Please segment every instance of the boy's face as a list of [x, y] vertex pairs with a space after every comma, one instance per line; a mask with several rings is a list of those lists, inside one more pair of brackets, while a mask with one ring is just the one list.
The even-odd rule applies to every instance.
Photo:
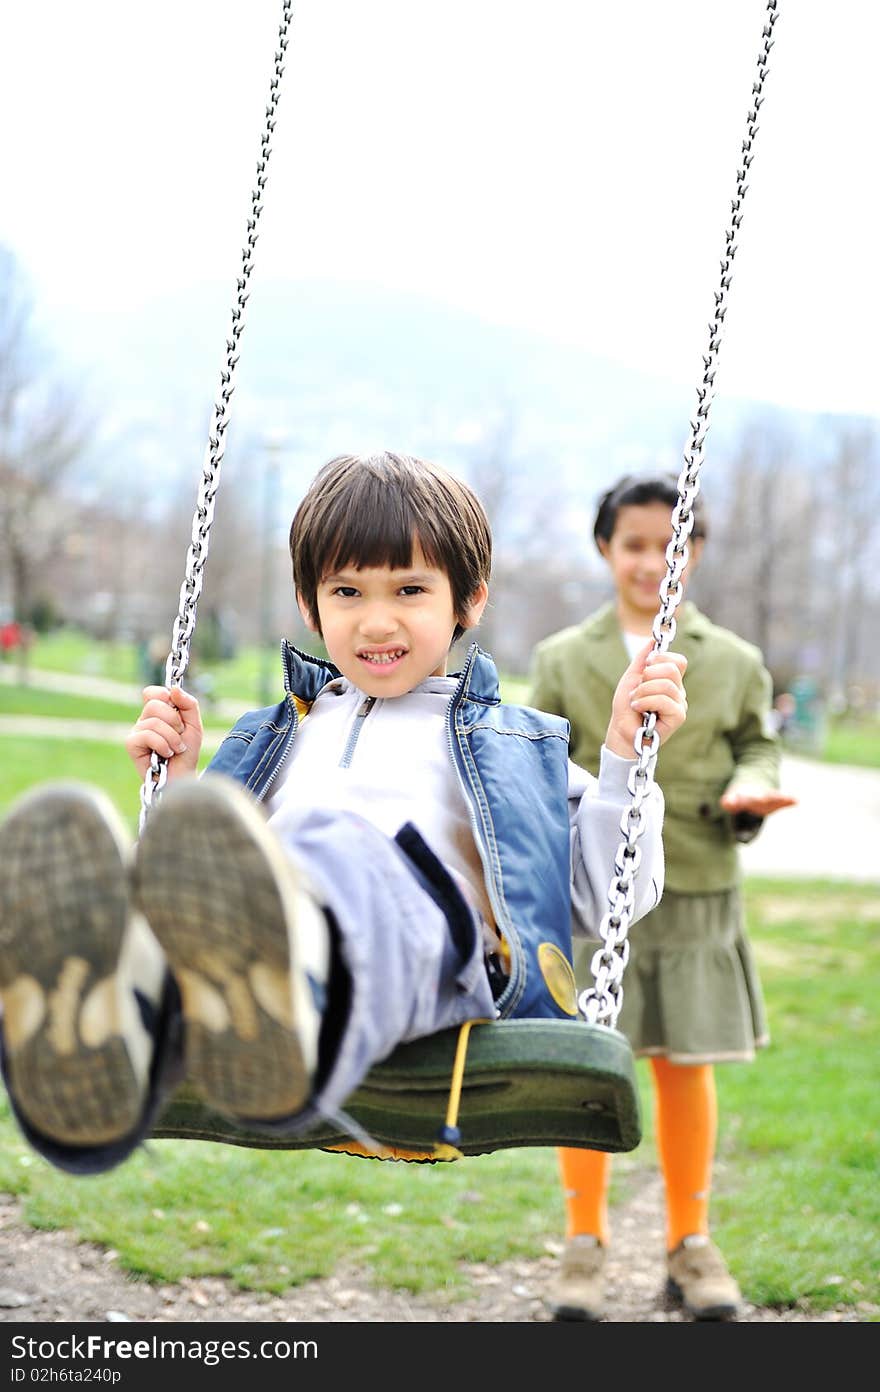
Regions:
[[[659, 607], [658, 589], [667, 569], [666, 550], [672, 538], [671, 508], [660, 502], [620, 507], [611, 541], [601, 543], [601, 551], [609, 566], [618, 597], [628, 611], [639, 615], [654, 617]], [[688, 542], [690, 558], [682, 577], [685, 582], [699, 558], [703, 544], [702, 538]]]
[[[321, 580], [317, 592], [317, 605], [323, 639], [331, 661], [356, 687], [373, 697], [401, 696], [432, 675], [445, 675], [448, 652], [457, 621], [467, 629], [479, 622], [489, 593], [484, 583], [472, 599], [464, 616], [455, 616], [450, 581], [445, 571], [430, 566], [416, 542], [409, 567], [395, 570], [388, 566], [359, 568], [349, 565]], [[298, 600], [303, 619], [313, 631], [317, 631], [301, 599]]]

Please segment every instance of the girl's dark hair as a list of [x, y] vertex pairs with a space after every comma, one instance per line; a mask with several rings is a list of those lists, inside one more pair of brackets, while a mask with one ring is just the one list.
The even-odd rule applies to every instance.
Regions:
[[[323, 578], [349, 565], [359, 568], [386, 565], [396, 569], [410, 566], [416, 540], [430, 565], [443, 571], [449, 577], [456, 620], [464, 620], [469, 602], [483, 581], [488, 582], [491, 569], [492, 539], [487, 515], [473, 491], [440, 466], [409, 456], [386, 452], [368, 456], [345, 455], [334, 458], [321, 468], [296, 511], [289, 535], [294, 584], [308, 610], [311, 621], [320, 630], [316, 591]], [[465, 630], [458, 621], [453, 637], [454, 642]]]
[[[598, 505], [593, 531], [594, 539], [598, 548], [600, 542], [609, 543], [616, 527], [620, 509], [624, 507], [661, 503], [669, 508], [671, 518], [672, 510], [679, 501], [678, 476], [673, 473], [656, 473], [658, 474], [624, 475], [601, 498]], [[705, 539], [707, 535], [707, 525], [701, 496], [698, 494], [693, 504], [694, 523], [691, 535], [692, 539]]]

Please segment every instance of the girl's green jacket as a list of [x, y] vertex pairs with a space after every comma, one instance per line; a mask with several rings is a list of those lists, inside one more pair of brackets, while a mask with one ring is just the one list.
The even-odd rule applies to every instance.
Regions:
[[[730, 888], [741, 879], [736, 842], [752, 840], [763, 820], [749, 814], [728, 815], [719, 806], [720, 795], [730, 787], [749, 785], [764, 789], [779, 787], [780, 745], [769, 723], [773, 684], [758, 648], [709, 620], [691, 602], [684, 602], [676, 613], [677, 631], [671, 647], [689, 659], [684, 679], [688, 702], [687, 720], [661, 748], [654, 773], [666, 800], [663, 836], [666, 864], [665, 886], [680, 893], [709, 893]], [[613, 603], [609, 603], [578, 625], [561, 631], [540, 642], [534, 651], [529, 701], [536, 708], [568, 718], [571, 726], [571, 759], [597, 774], [599, 754], [609, 720], [615, 686], [629, 662]]]

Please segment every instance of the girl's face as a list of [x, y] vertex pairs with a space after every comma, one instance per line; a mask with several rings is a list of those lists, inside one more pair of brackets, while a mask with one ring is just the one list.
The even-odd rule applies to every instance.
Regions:
[[[601, 552], [609, 566], [619, 602], [627, 614], [652, 619], [659, 609], [659, 587], [667, 568], [665, 552], [672, 537], [671, 517], [672, 508], [660, 502], [620, 507], [615, 527], [609, 542], [599, 542]], [[684, 583], [700, 557], [704, 541], [689, 539], [690, 559], [682, 577]]]

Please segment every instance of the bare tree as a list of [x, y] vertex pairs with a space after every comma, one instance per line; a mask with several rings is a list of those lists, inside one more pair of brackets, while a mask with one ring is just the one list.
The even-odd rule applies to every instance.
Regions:
[[32, 326], [32, 304], [13, 254], [0, 246], [0, 567], [5, 573], [14, 618], [25, 624], [30, 621], [37, 592], [36, 578], [58, 545], [70, 520], [60, 486], [73, 465], [83, 454], [90, 430], [75, 392], [55, 376]]
[[864, 419], [829, 419], [826, 424], [829, 445], [821, 495], [821, 513], [823, 548], [823, 619], [828, 639], [826, 646], [828, 682], [838, 690], [844, 707], [849, 705], [852, 689], [868, 675], [876, 675], [876, 633], [869, 621], [880, 590], [880, 431], [875, 421]]
[[571, 545], [564, 526], [568, 501], [549, 462], [533, 457], [516, 444], [513, 414], [510, 410], [470, 455], [467, 476], [486, 509], [493, 531], [493, 575], [490, 604], [481, 622], [480, 640], [503, 666], [524, 672], [536, 639], [580, 616], [586, 572], [582, 560], [566, 556]]
[[717, 621], [758, 645], [780, 683], [786, 685], [808, 659], [815, 625], [814, 604], [817, 581], [817, 485], [815, 468], [804, 460], [797, 439], [770, 413], [747, 422], [726, 464], [723, 485], [706, 498], [708, 517], [707, 550], [691, 586], [694, 599]]

